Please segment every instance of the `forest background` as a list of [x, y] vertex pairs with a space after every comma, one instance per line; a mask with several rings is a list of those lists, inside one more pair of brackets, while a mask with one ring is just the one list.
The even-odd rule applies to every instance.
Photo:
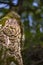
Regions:
[[[43, 0], [0, 0], [0, 21], [2, 17], [3, 18], [9, 11], [10, 9], [11, 11], [12, 7], [14, 7], [14, 11], [16, 11], [21, 17], [21, 21], [23, 22], [24, 26], [24, 32], [25, 36], [24, 49], [22, 51], [23, 58], [24, 60], [24, 64], [27, 65], [33, 65], [31, 64], [35, 65], [43, 65], [43, 4]], [[26, 63], [26, 61], [27, 61], [27, 62]], [[37, 61], [37, 62], [36, 63], [36, 61]], [[42, 64], [41, 64], [41, 63], [42, 63]]]

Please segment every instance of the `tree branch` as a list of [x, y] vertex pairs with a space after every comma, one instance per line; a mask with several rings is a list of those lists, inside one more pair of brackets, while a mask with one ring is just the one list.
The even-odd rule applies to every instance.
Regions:
[[19, 0], [18, 3], [18, 12], [20, 15], [23, 9], [23, 6], [22, 8], [23, 2], [25, 0]]
[[9, 2], [0, 1], [0, 3], [7, 4], [9, 4]]
[[0, 3], [7, 4], [11, 7], [8, 9], [12, 10], [12, 7], [18, 7], [17, 11], [20, 15], [22, 13], [23, 9], [22, 5], [24, 0], [18, 0], [18, 4], [16, 5], [15, 6], [13, 2], [12, 4], [12, 0], [11, 0], [7, 2], [3, 1], [0, 1]]

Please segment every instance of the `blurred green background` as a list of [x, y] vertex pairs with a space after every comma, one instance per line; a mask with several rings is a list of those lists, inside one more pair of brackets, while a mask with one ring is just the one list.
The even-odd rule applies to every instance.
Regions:
[[[0, 0], [0, 21], [12, 9], [12, 6], [14, 8], [14, 11], [16, 11], [21, 16], [21, 22], [23, 22], [24, 25], [25, 42], [24, 42], [24, 49], [23, 49], [23, 54], [25, 55], [23, 56], [26, 60], [23, 61], [26, 62], [26, 60], [28, 60], [27, 63], [24, 64], [27, 65], [29, 64], [29, 65], [32, 65], [31, 63], [30, 64], [28, 62], [31, 62], [29, 61], [30, 59], [27, 59], [28, 57], [25, 52], [27, 50], [27, 54], [30, 54], [28, 53], [29, 50], [26, 49], [31, 49], [33, 47], [33, 48], [36, 48], [37, 46], [40, 46], [43, 47], [43, 0]], [[42, 65], [42, 64], [39, 64], [39, 65]], [[32, 64], [35, 65], [35, 64]], [[33, 53], [33, 52], [32, 52]], [[35, 53], [35, 52], [34, 52]], [[31, 54], [31, 53], [30, 53]], [[26, 57], [25, 56], [26, 56]], [[36, 65], [37, 65], [37, 64]]]

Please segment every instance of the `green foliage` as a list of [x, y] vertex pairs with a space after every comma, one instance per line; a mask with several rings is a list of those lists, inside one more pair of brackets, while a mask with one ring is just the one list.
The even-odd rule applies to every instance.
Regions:
[[[21, 19], [23, 19], [23, 24], [24, 24], [24, 32], [25, 32], [25, 43], [24, 43], [24, 48], [27, 52], [28, 53], [28, 52], [26, 48], [30, 48], [31, 46], [34, 46], [35, 47], [35, 46], [40, 44], [41, 46], [43, 46], [43, 0], [25, 0], [23, 2], [21, 10], [22, 9], [22, 12], [21, 12]], [[5, 23], [4, 21], [6, 21], [6, 20], [8, 17], [12, 17], [12, 15], [10, 15], [11, 13], [8, 16], [5, 17], [5, 19], [3, 18], [3, 16], [2, 16], [2, 19], [0, 19], [0, 24], [4, 25]], [[1, 11], [4, 13], [4, 16], [6, 13], [5, 12], [9, 12], [9, 9], [7, 10], [7, 9], [2, 9]], [[30, 26], [30, 21], [28, 17], [30, 15], [32, 18], [31, 20], [32, 20], [32, 26]], [[38, 6], [33, 5], [33, 2], [35, 2], [36, 4], [38, 3]], [[26, 57], [28, 57], [25, 59], [25, 55], [24, 55], [24, 59], [27, 61], [27, 58], [29, 57], [26, 55]], [[26, 62], [25, 63], [26, 63], [26, 65], [27, 65], [27, 63], [29, 63], [30, 61], [29, 61], [26, 63]], [[16, 7], [18, 12], [18, 7]], [[41, 31], [40, 31], [40, 28], [41, 28]], [[7, 0], [6, 0], [7, 1]], [[10, 0], [9, 1], [10, 1]], [[36, 2], [37, 2], [37, 3]], [[31, 14], [31, 15], [30, 14]], [[16, 17], [17, 18], [17, 17]], [[34, 31], [35, 31], [35, 32]], [[25, 52], [25, 51], [24, 51]], [[30, 60], [30, 59], [29, 59]], [[30, 64], [29, 65], [30, 65]]]
[[31, 46], [31, 47], [24, 50], [22, 54], [23, 56], [24, 61], [24, 65], [43, 65], [43, 47], [40, 46], [42, 45], [38, 45], [34, 47]]
[[4, 17], [0, 19], [0, 25], [1, 23], [3, 27], [4, 25], [7, 19], [8, 20], [10, 18], [14, 18], [19, 21], [20, 21], [20, 17], [16, 12], [10, 11], [9, 13], [4, 16]]

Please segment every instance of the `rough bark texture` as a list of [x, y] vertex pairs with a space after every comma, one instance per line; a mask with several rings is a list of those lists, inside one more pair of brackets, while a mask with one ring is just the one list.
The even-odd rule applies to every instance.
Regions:
[[[7, 62], [8, 57], [12, 57], [17, 61], [19, 65], [23, 65], [23, 62], [21, 52], [21, 43], [23, 36], [23, 31], [22, 31], [20, 23], [18, 22], [16, 18], [12, 17], [14, 18], [9, 18], [5, 21], [5, 25], [2, 27], [0, 27], [0, 45], [1, 49], [3, 49], [2, 56], [1, 57], [2, 61], [4, 58], [4, 65], [8, 65], [9, 63], [8, 62], [10, 61]], [[17, 14], [16, 15], [17, 17]], [[5, 18], [6, 18], [6, 17], [5, 16]], [[1, 47], [1, 46], [2, 46], [3, 47]]]

